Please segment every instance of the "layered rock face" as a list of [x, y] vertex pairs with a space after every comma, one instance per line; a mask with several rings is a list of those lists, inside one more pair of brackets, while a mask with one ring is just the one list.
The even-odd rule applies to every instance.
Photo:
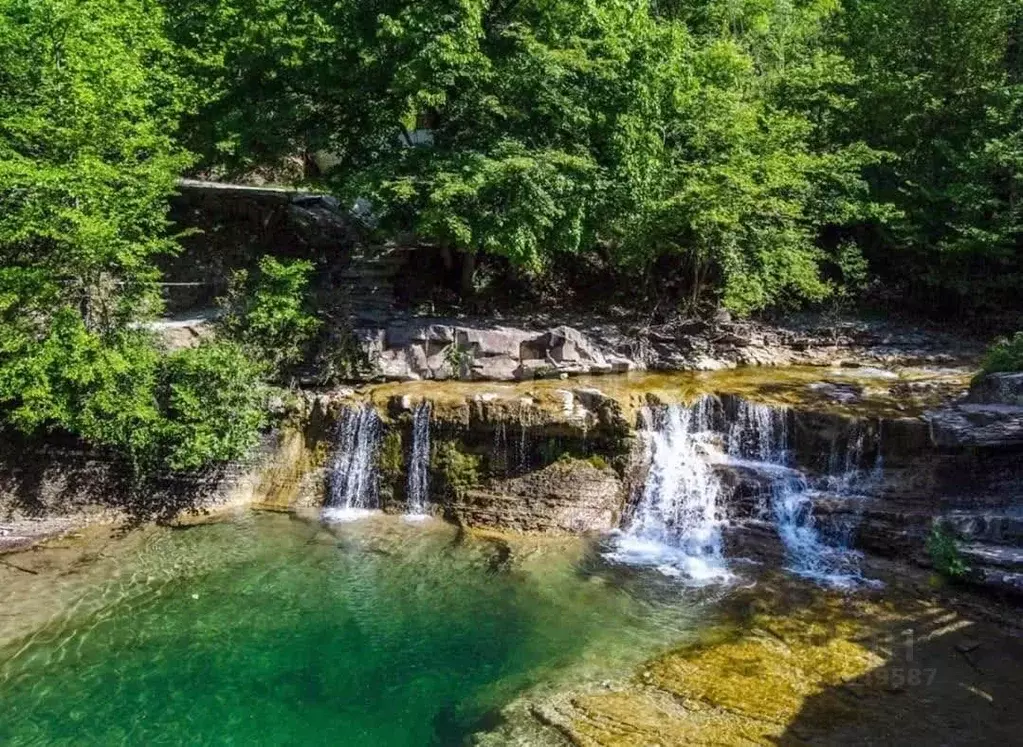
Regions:
[[[379, 420], [379, 442], [371, 447], [372, 507], [396, 513], [408, 512], [411, 463], [416, 452], [426, 478], [415, 483], [426, 492], [426, 509], [462, 525], [513, 531], [565, 533], [626, 529], [647, 480], [649, 436], [643, 413], [679, 401], [683, 382], [675, 380], [675, 391], [660, 382], [657, 391], [622, 384], [603, 390], [557, 382], [483, 387], [466, 384], [393, 385], [306, 395], [285, 426], [250, 463], [186, 482], [168, 476], [143, 495], [130, 484], [117, 460], [72, 443], [41, 446], [5, 440], [0, 503], [9, 536], [24, 531], [26, 517], [66, 517], [88, 509], [167, 519], [183, 509], [202, 509], [239, 500], [267, 509], [286, 510], [321, 505], [331, 483], [335, 433], [345, 408], [372, 408]], [[790, 404], [791, 391], [776, 385], [763, 391], [741, 386], [714, 397], [728, 422], [712, 424], [724, 440], [742, 417], [764, 412], [785, 434], [782, 459], [729, 455], [724, 443], [707, 442], [721, 457], [709, 455], [723, 491], [719, 498], [734, 556], [749, 549], [784, 554], [775, 513], [779, 469], [798, 472], [805, 507], [823, 536], [841, 535], [868, 552], [930, 564], [926, 541], [936, 521], [955, 537], [972, 581], [1017, 594], [1023, 587], [1023, 449], [1014, 438], [993, 439], [964, 429], [954, 441], [943, 437], [942, 424], [964, 407], [994, 405], [1015, 413], [1018, 380], [1002, 376], [979, 381], [961, 402], [917, 416], [901, 413], [885, 399], [878, 415], [873, 402], [819, 401], [820, 389], [797, 377], [793, 386], [806, 392], [807, 402]], [[422, 401], [429, 401], [429, 444], [417, 451], [413, 415]], [[752, 407], [748, 398], [781, 396], [780, 402]], [[556, 339], [567, 356], [570, 338]], [[850, 484], [846, 476], [870, 477]], [[712, 379], [701, 384], [714, 392]]]
[[942, 447], [994, 447], [1023, 446], [1023, 374], [999, 374], [986, 375], [975, 382], [965, 400], [956, 406], [929, 413], [927, 417], [935, 443]]
[[[492, 392], [432, 401], [430, 493], [433, 505], [444, 517], [463, 525], [517, 531], [557, 533], [606, 532], [617, 527], [628, 498], [637, 444], [630, 424], [618, 402], [593, 389], [581, 388], [518, 396]], [[412, 413], [419, 400], [409, 395], [393, 395], [383, 405], [391, 436], [400, 438], [400, 460], [385, 469], [384, 506], [401, 511], [407, 468], [413, 447]]]
[[[642, 325], [565, 317], [569, 324], [543, 325], [534, 320], [518, 325], [496, 325], [483, 321], [400, 317], [397, 313], [384, 325], [362, 325], [354, 332], [377, 377], [392, 380], [446, 380], [505, 381], [566, 376], [610, 374], [631, 371], [673, 371], [716, 370], [748, 366], [826, 365], [838, 362], [860, 365], [929, 363], [946, 364], [958, 361], [946, 351], [952, 349], [940, 335], [885, 328], [861, 322], [825, 326], [785, 327], [717, 320], [695, 320], [659, 325]], [[976, 352], [965, 350], [964, 359]]]

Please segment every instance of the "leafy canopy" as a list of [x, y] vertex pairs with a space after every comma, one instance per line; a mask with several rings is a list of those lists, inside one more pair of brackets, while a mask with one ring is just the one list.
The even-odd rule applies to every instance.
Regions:
[[166, 210], [176, 177], [190, 160], [174, 138], [184, 99], [160, 4], [146, 0], [0, 0], [0, 419], [23, 431], [62, 430], [126, 454], [137, 469], [195, 469], [211, 462], [237, 458], [251, 445], [262, 418], [257, 371], [234, 347], [217, 344], [166, 356], [141, 324], [159, 309], [154, 258], [177, 247], [166, 231]]

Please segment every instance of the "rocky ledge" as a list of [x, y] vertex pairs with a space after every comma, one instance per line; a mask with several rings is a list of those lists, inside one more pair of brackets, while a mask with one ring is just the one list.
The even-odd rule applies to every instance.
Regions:
[[742, 366], [847, 365], [948, 365], [972, 361], [980, 351], [940, 333], [858, 321], [780, 325], [733, 321], [724, 315], [712, 320], [695, 319], [657, 325], [579, 318], [546, 323], [541, 318], [506, 325], [483, 321], [424, 318], [396, 318], [378, 326], [362, 326], [355, 333], [375, 377], [388, 380], [453, 379], [502, 381], [635, 371], [686, 371], [728, 369]]
[[933, 411], [927, 414], [935, 444], [944, 447], [985, 447], [1006, 448], [1023, 446], [1023, 373], [999, 373], [985, 376], [974, 382], [966, 399], [955, 406]]

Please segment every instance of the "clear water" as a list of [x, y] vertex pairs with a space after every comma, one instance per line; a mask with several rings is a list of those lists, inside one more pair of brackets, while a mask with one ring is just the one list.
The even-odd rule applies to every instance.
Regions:
[[[455, 745], [490, 723], [497, 710], [528, 688], [570, 677], [573, 682], [620, 672], [664, 648], [694, 639], [716, 613], [712, 591], [681, 588], [660, 575], [604, 565], [598, 549], [576, 541], [521, 540], [522, 546], [468, 537], [437, 521], [409, 524], [398, 518], [379, 517], [332, 527], [279, 515], [249, 515], [232, 522], [184, 530], [150, 529], [132, 541], [116, 539], [96, 551], [91, 565], [70, 564], [53, 578], [25, 576], [6, 604], [0, 626], [19, 617], [19, 607], [47, 610], [48, 621], [14, 640], [0, 628], [0, 745], [154, 744]], [[81, 576], [67, 591], [63, 581]]]

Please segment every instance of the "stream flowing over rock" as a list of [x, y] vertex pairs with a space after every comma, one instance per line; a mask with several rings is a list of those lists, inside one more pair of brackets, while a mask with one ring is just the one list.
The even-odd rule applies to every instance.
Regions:
[[430, 429], [431, 403], [425, 399], [415, 409], [413, 416], [413, 439], [408, 471], [408, 514], [412, 516], [426, 515], [429, 493]]
[[[680, 574], [696, 582], [728, 578], [727, 563], [722, 547], [722, 528], [740, 528], [746, 523], [768, 527], [781, 543], [789, 570], [830, 585], [851, 585], [859, 580], [858, 556], [850, 547], [859, 517], [857, 489], [871, 489], [880, 480], [880, 447], [873, 443], [874, 467], [864, 471], [865, 441], [877, 434], [859, 420], [846, 437], [829, 443], [822, 470], [814, 476], [796, 467], [788, 432], [793, 414], [789, 408], [750, 402], [744, 399], [703, 396], [693, 406], [671, 405], [644, 412], [651, 466], [632, 516], [611, 557], [619, 561], [655, 565], [670, 574]], [[817, 502], [826, 501], [845, 507], [845, 516], [826, 529], [819, 526], [815, 514]], [[744, 505], [736, 499], [745, 488], [754, 499]]]
[[[926, 541], [937, 523], [953, 534], [968, 570], [964, 581], [1013, 595], [1023, 594], [1023, 531], [1019, 531], [1023, 491], [1021, 445], [1010, 438], [990, 439], [983, 428], [968, 426], [960, 439], [944, 439], [939, 425], [967, 406], [1014, 408], [1016, 380], [1005, 376], [978, 379], [969, 395], [941, 408], [946, 391], [964, 391], [968, 373], [834, 367], [830, 369], [757, 369], [663, 376], [608, 377], [577, 386], [557, 380], [495, 385], [453, 382], [416, 382], [306, 393], [288, 406], [285, 424], [247, 464], [191, 482], [167, 475], [150, 495], [174, 495], [162, 510], [178, 524], [205, 521], [203, 513], [244, 503], [276, 511], [323, 505], [327, 518], [355, 518], [367, 511], [438, 516], [465, 527], [541, 533], [619, 533], [606, 550], [613, 553], [631, 540], [663, 553], [657, 564], [680, 576], [696, 576], [696, 566], [725, 578], [743, 558], [761, 558], [830, 584], [852, 583], [870, 573], [858, 553], [932, 564]], [[0, 444], [6, 468], [0, 481], [4, 511], [0, 542], [15, 547], [124, 510], [135, 505], [126, 467], [108, 454], [73, 443], [54, 443], [44, 450], [6, 438]], [[817, 385], [823, 381], [857, 393], [856, 398], [830, 396]]]
[[611, 557], [622, 562], [656, 565], [669, 572], [679, 572], [698, 582], [727, 578], [722, 550], [721, 529], [725, 513], [723, 505], [718, 505], [723, 493], [721, 482], [707, 456], [708, 434], [712, 433], [713, 397], [703, 397], [693, 406], [672, 405], [642, 414], [650, 464], [645, 483], [626, 532]]
[[329, 494], [325, 505], [329, 516], [340, 519], [355, 517], [362, 512], [379, 508], [379, 475], [376, 462], [381, 425], [380, 419], [372, 407], [344, 408], [337, 427], [336, 447], [329, 467]]

